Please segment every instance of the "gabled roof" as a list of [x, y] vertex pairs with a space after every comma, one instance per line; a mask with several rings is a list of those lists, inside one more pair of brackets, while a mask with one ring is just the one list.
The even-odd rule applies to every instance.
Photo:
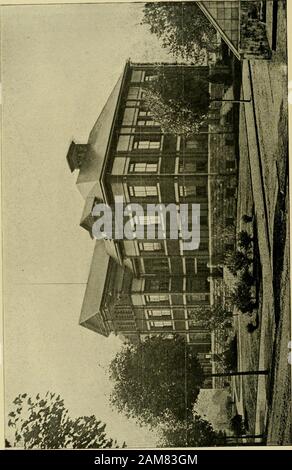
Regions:
[[197, 4], [209, 20], [238, 59], [240, 59], [239, 42], [240, 44], [240, 0], [226, 0], [224, 1], [198, 1]]
[[108, 336], [109, 331], [100, 311], [101, 303], [107, 275], [110, 258], [106, 252], [103, 240], [96, 241], [88, 279], [80, 316], [79, 324], [105, 336]]
[[77, 180], [77, 186], [81, 193], [84, 199], [96, 197], [101, 200], [103, 200], [103, 196], [100, 181], [102, 170], [107, 152], [112, 130], [114, 118], [123, 82], [124, 72], [123, 72], [116, 84], [100, 114], [89, 136], [88, 142], [89, 146], [88, 152], [80, 170]]

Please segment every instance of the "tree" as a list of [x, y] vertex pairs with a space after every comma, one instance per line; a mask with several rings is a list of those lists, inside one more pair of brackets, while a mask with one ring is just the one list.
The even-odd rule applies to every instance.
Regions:
[[156, 35], [161, 42], [163, 48], [165, 48], [176, 58], [194, 61], [199, 64], [203, 63], [207, 51], [216, 51], [218, 47], [216, 31], [207, 18], [195, 2], [162, 2], [158, 3], [150, 2], [145, 4], [143, 11], [144, 15], [142, 23], [150, 26], [150, 32]]
[[187, 137], [198, 132], [207, 119], [210, 101], [208, 81], [199, 77], [196, 71], [188, 67], [178, 67], [175, 72], [172, 67], [156, 67], [154, 78], [145, 88], [143, 99], [147, 108], [151, 110], [153, 118], [160, 124], [162, 131], [173, 134], [182, 134]]
[[116, 442], [106, 436], [105, 430], [106, 426], [94, 416], [84, 416], [73, 419], [69, 417], [68, 412], [61, 397], [53, 393], [47, 392], [43, 398], [38, 393], [35, 398], [29, 397], [26, 393], [18, 395], [13, 402], [13, 407], [8, 416], [8, 427], [14, 430], [14, 442], [10, 444], [14, 447], [22, 446], [26, 449], [41, 448], [39, 449], [86, 448], [105, 448], [118, 447]]
[[167, 415], [171, 414], [177, 419], [184, 419], [191, 411], [203, 380], [203, 372], [195, 354], [189, 351], [185, 339], [177, 334], [171, 339], [164, 335], [150, 336], [145, 341], [135, 345], [125, 344], [122, 349], [116, 356], [110, 366], [110, 377], [114, 384], [111, 401], [118, 410], [142, 423], [154, 426]]
[[233, 316], [232, 312], [231, 312], [222, 305], [221, 304], [217, 304], [213, 306], [202, 306], [198, 305], [197, 307], [190, 310], [190, 318], [202, 325], [205, 328], [213, 331], [217, 329], [221, 326], [229, 323]]
[[171, 420], [163, 425], [162, 434], [159, 446], [164, 447], [192, 447], [196, 446], [200, 447], [205, 446], [214, 446], [223, 444], [224, 436], [223, 432], [216, 432], [209, 421], [202, 419], [199, 415], [195, 414], [186, 420], [180, 421]]

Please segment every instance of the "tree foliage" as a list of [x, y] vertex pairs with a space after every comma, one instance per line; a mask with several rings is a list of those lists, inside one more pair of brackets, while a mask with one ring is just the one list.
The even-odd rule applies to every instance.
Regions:
[[237, 273], [243, 269], [248, 269], [253, 260], [249, 258], [248, 254], [238, 250], [235, 251], [227, 252], [225, 258], [225, 264], [232, 274], [237, 275]]
[[217, 304], [213, 306], [198, 306], [190, 310], [191, 319], [197, 322], [205, 328], [213, 331], [231, 321], [232, 317], [232, 312], [231, 312], [221, 304]]
[[155, 74], [155, 79], [150, 82], [144, 90], [144, 98], [146, 107], [151, 110], [152, 115], [159, 124], [165, 133], [178, 134], [189, 136], [198, 132], [207, 119], [210, 101], [209, 88], [208, 81], [199, 77], [196, 71], [191, 68], [182, 66], [176, 69], [174, 74], [173, 69], [168, 67], [157, 67]]
[[13, 402], [13, 407], [8, 416], [8, 426], [14, 433], [14, 442], [10, 444], [14, 447], [22, 446], [26, 449], [35, 449], [33, 448], [46, 449], [79, 448], [105, 448], [118, 447], [116, 442], [106, 436], [105, 427], [107, 426], [93, 416], [83, 416], [73, 419], [69, 417], [68, 410], [65, 408], [64, 401], [61, 397], [53, 393], [48, 392], [43, 397], [37, 394], [35, 398], [29, 397], [26, 393], [18, 395]]
[[191, 411], [194, 402], [199, 392], [199, 388], [203, 381], [203, 372], [195, 354], [189, 351], [185, 339], [177, 334], [171, 339], [164, 335], [155, 335], [136, 345], [125, 344], [123, 348], [116, 356], [110, 366], [110, 377], [114, 384], [111, 401], [118, 410], [142, 423], [154, 426], [164, 417], [171, 414], [177, 419], [184, 419]]
[[186, 420], [180, 421], [171, 420], [163, 426], [161, 439], [159, 445], [162, 447], [195, 447], [223, 445], [224, 443], [224, 434], [221, 432], [216, 432], [209, 421], [202, 419], [199, 415], [195, 414]]
[[141, 23], [150, 26], [150, 32], [156, 35], [160, 41], [163, 48], [167, 49], [175, 58], [194, 61], [199, 64], [202, 63], [205, 57], [206, 51], [214, 51], [218, 49], [216, 33], [214, 28], [195, 2], [160, 2], [158, 3], [150, 2], [145, 4], [143, 12], [145, 14]]
[[248, 250], [250, 247], [253, 240], [253, 237], [245, 230], [243, 230], [239, 232], [238, 237], [238, 246], [244, 250]]

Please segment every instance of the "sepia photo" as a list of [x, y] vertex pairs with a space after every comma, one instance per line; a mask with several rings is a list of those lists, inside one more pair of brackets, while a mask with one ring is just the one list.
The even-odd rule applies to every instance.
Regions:
[[[1, 6], [2, 158], [2, 226], [4, 358], [4, 431], [6, 448], [39, 449], [122, 449], [275, 446], [292, 446], [291, 415], [291, 342], [289, 208], [287, 0], [215, 0], [209, 1], [15, 5]], [[99, 464], [110, 464], [101, 453]]]

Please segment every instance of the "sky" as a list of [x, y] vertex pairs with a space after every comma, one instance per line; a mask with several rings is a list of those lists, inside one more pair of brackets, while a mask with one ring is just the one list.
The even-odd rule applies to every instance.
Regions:
[[75, 185], [76, 175], [70, 173], [66, 160], [66, 154], [72, 138], [81, 143], [87, 142], [89, 133], [119, 76], [127, 59], [142, 61], [172, 60], [145, 27], [140, 25], [143, 4], [88, 5], [2, 7], [2, 58], [1, 62], [3, 90], [3, 160], [2, 167], [3, 191], [4, 329], [5, 403], [7, 413], [15, 396], [25, 392], [32, 395], [50, 390], [62, 394], [71, 416], [94, 414], [106, 423], [108, 434], [131, 447], [152, 446], [156, 436], [110, 409], [108, 398], [111, 387], [107, 374], [107, 366], [122, 344], [117, 337], [104, 338], [78, 325], [78, 321], [94, 245], [87, 232], [79, 226], [83, 205], [83, 201]]

